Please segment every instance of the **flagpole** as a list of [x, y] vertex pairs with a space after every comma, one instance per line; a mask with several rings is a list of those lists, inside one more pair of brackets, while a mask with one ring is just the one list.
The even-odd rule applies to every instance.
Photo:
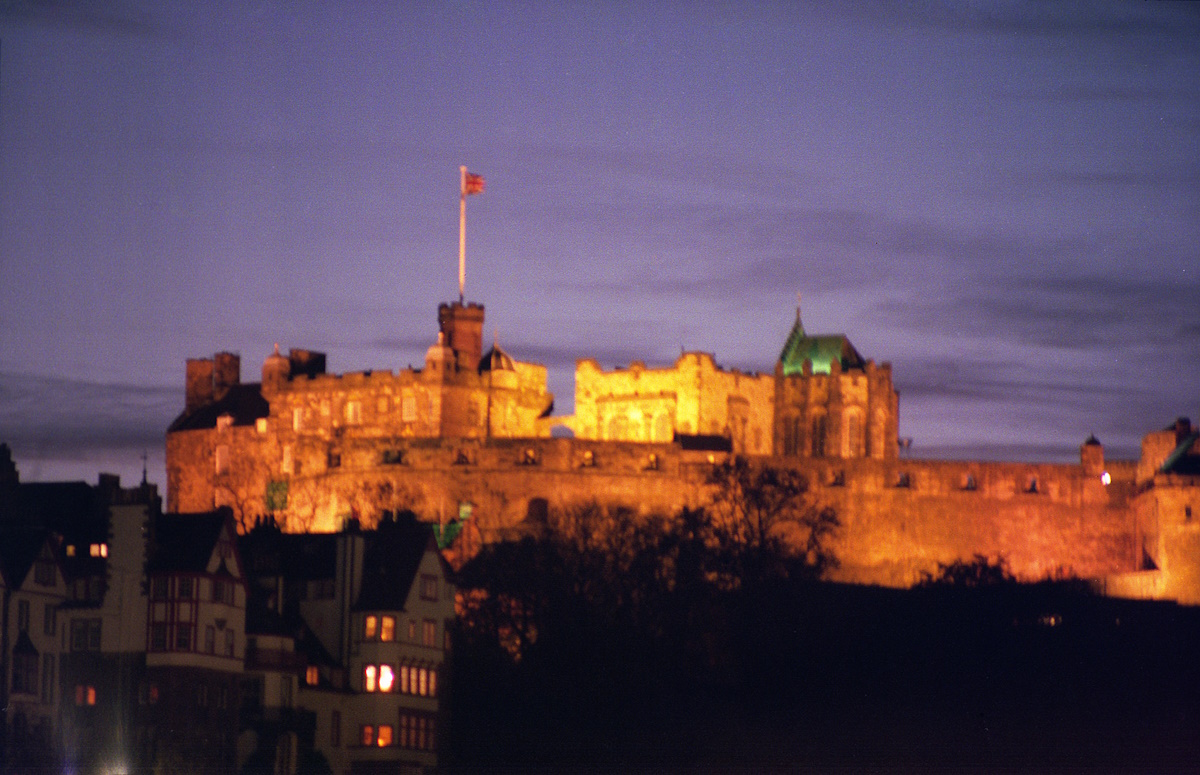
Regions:
[[460, 296], [460, 304], [464, 302], [465, 275], [465, 238], [466, 182], [467, 166], [460, 166], [460, 213], [459, 236], [459, 260], [458, 277]]

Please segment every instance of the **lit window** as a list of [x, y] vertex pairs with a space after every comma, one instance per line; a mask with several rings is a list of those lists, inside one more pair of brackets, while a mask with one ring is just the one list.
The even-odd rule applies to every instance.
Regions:
[[66, 548], [66, 555], [69, 557], [74, 557], [76, 554], [76, 547], [73, 545], [68, 545]]
[[298, 407], [293, 408], [293, 431], [300, 431], [303, 426], [303, 409]]
[[437, 674], [436, 670], [431, 669], [428, 673], [428, 692], [429, 696], [436, 696]]
[[422, 644], [426, 646], [434, 646], [436, 642], [436, 623], [432, 620], [426, 620], [423, 622], [422, 635]]
[[381, 616], [380, 641], [393, 641], [395, 638], [395, 618], [391, 616]]
[[373, 725], [363, 725], [360, 729], [360, 741], [363, 746], [369, 746], [373, 745], [375, 738], [375, 729]]
[[108, 554], [108, 548], [106, 543], [92, 543], [89, 548], [89, 553], [91, 557], [95, 557], [106, 558]]
[[307, 666], [306, 675], [306, 683], [311, 686], [317, 685], [319, 681], [319, 668], [314, 665]]
[[405, 664], [400, 667], [400, 693], [407, 694], [411, 692], [411, 685], [410, 680], [411, 668]]
[[418, 672], [418, 685], [416, 693], [422, 696], [428, 696], [428, 670], [422, 667]]
[[393, 740], [393, 728], [389, 725], [379, 725], [377, 732], [377, 743], [378, 747], [387, 747], [391, 745]]
[[349, 401], [345, 407], [345, 415], [347, 424], [356, 425], [361, 423], [362, 411], [361, 401]]
[[375, 692], [377, 689], [377, 666], [373, 665], [368, 665], [364, 667], [364, 673], [363, 688], [365, 692]]
[[96, 690], [94, 686], [86, 685], [76, 685], [75, 690], [75, 704], [78, 706], [94, 706], [96, 703]]
[[388, 665], [381, 665], [379, 668], [379, 675], [378, 686], [380, 692], [391, 692], [394, 687], [394, 672], [392, 667]]
[[378, 618], [373, 615], [369, 615], [364, 618], [364, 625], [363, 636], [364, 640], [373, 640], [377, 637], [378, 627]]

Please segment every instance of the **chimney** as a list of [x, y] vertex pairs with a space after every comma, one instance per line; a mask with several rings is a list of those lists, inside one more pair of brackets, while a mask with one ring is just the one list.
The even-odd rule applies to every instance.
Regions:
[[213, 381], [214, 396], [218, 400], [224, 397], [232, 387], [237, 386], [240, 381], [240, 356], [227, 352], [216, 353]]
[[186, 389], [185, 410], [190, 411], [206, 405], [212, 403], [214, 399], [214, 391], [213, 387], [214, 363], [209, 357], [201, 359], [188, 359], [186, 363]]

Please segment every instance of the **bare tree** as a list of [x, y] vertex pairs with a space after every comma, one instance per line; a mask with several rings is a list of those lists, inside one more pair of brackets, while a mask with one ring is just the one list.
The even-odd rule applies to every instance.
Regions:
[[841, 525], [833, 508], [819, 506], [811, 496], [806, 477], [795, 469], [751, 462], [739, 455], [713, 467], [709, 475], [711, 524], [713, 548], [724, 561], [732, 582], [774, 576], [819, 576], [826, 570], [838, 564], [829, 544]]

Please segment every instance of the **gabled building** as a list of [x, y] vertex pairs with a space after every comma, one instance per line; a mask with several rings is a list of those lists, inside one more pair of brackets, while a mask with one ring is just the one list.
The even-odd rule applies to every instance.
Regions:
[[[447, 629], [454, 616], [454, 590], [434, 539], [432, 527], [406, 514], [383, 519], [375, 530], [363, 531], [352, 524], [338, 534], [284, 534], [272, 526], [261, 526], [243, 538], [243, 553], [248, 559], [254, 596], [265, 600], [283, 621], [301, 621], [288, 630], [292, 642], [284, 643], [277, 634], [263, 632], [255, 650], [280, 649], [280, 663], [290, 662], [298, 685], [294, 706], [312, 713], [315, 722], [313, 744], [336, 773], [392, 771], [399, 767], [427, 768], [437, 764], [440, 701], [448, 643]], [[271, 687], [276, 678], [264, 673], [260, 687], [263, 708], [278, 700]]]
[[145, 624], [145, 699], [141, 739], [141, 760], [164, 769], [182, 766], [197, 770], [233, 772], [236, 764], [237, 714], [246, 647], [245, 632], [246, 591], [232, 514], [227, 508], [200, 514], [164, 514], [155, 521], [145, 577], [149, 594]]
[[0, 595], [2, 599], [2, 618], [0, 622], [0, 645], [3, 649], [3, 690], [0, 700], [4, 729], [2, 756], [7, 771], [33, 770], [41, 767], [52, 768], [60, 763], [59, 751], [61, 696], [57, 682], [61, 653], [58, 625], [59, 609], [66, 597], [67, 590], [58, 559], [59, 537], [50, 531], [33, 527], [0, 528]]

